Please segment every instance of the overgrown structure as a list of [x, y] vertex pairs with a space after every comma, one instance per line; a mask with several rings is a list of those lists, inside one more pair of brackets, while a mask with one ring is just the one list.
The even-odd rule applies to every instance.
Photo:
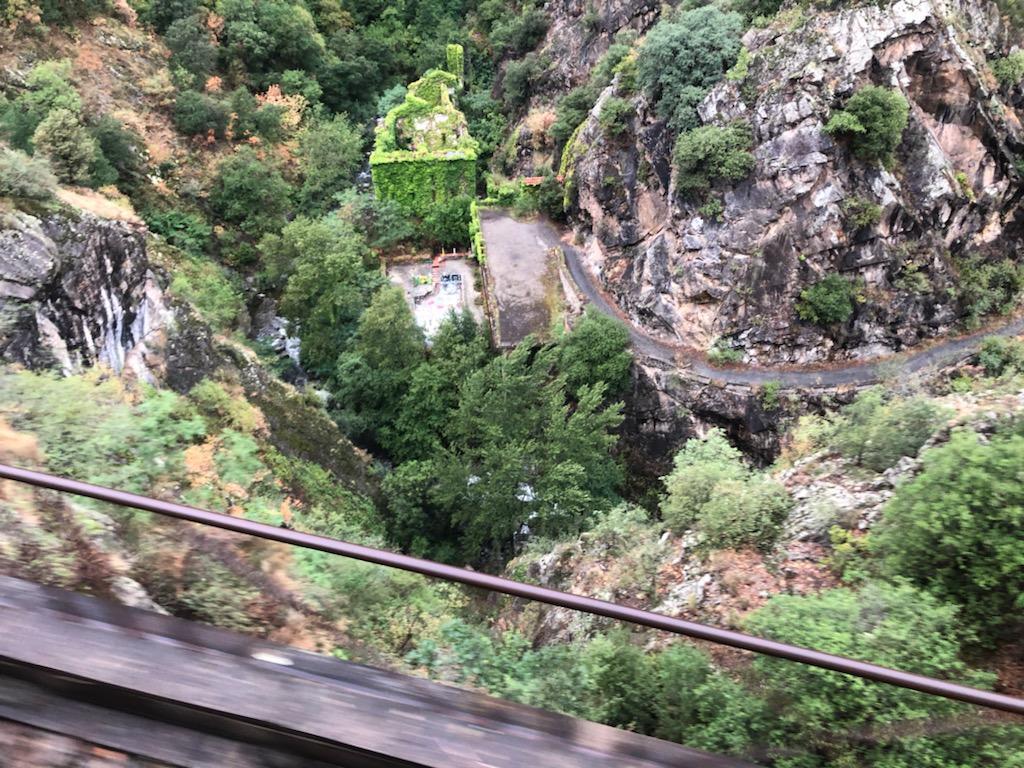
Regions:
[[[473, 195], [476, 185], [476, 161], [478, 145], [469, 132], [466, 118], [453, 101], [454, 94], [461, 85], [461, 73], [432, 69], [409, 86], [404, 102], [389, 111], [377, 130], [375, 145], [370, 161], [375, 193], [379, 198], [398, 201], [417, 216], [426, 216], [434, 207], [460, 195]], [[462, 58], [449, 51], [448, 60], [453, 60], [461, 67]]]

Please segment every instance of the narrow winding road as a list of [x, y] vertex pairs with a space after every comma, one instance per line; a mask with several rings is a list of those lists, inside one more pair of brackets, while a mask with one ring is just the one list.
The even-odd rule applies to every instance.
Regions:
[[755, 386], [775, 381], [785, 388], [830, 388], [846, 386], [866, 386], [880, 381], [885, 373], [895, 369], [904, 375], [965, 360], [979, 349], [982, 339], [990, 335], [1011, 336], [1024, 332], [1024, 317], [1017, 317], [1007, 322], [966, 335], [950, 338], [913, 351], [871, 360], [816, 367], [763, 367], [740, 365], [719, 367], [711, 365], [701, 350], [661, 339], [637, 327], [602, 290], [596, 278], [584, 264], [578, 250], [547, 220], [538, 219], [531, 221], [516, 221], [517, 226], [530, 229], [533, 237], [546, 248], [561, 247], [569, 273], [583, 295], [601, 312], [626, 322], [635, 350], [645, 357], [686, 368], [694, 374], [728, 384]]

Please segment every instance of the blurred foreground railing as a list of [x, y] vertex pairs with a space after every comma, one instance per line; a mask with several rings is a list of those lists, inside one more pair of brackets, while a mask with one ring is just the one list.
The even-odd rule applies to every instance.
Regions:
[[1024, 699], [1017, 698], [817, 651], [624, 606], [605, 601], [528, 584], [431, 561], [283, 528], [47, 474], [0, 464], [0, 477], [56, 491], [64, 492], [218, 528], [421, 574], [430, 577], [571, 609], [826, 669], [950, 699], [1024, 716]]

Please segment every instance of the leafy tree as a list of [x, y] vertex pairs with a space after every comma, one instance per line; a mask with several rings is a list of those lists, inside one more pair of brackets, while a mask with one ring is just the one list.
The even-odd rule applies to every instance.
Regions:
[[193, 136], [203, 136], [210, 135], [223, 139], [230, 122], [230, 111], [226, 105], [214, 97], [194, 91], [183, 91], [176, 97], [173, 116], [175, 127], [182, 133]]
[[142, 17], [155, 27], [161, 34], [165, 33], [175, 21], [195, 15], [200, 8], [201, 0], [149, 0], [148, 6]]
[[535, 82], [545, 70], [545, 64], [537, 54], [531, 53], [521, 59], [509, 62], [506, 67], [502, 83], [502, 96], [507, 111], [513, 112], [521, 108], [527, 100]]
[[832, 444], [841, 453], [859, 464], [880, 473], [892, 466], [903, 456], [914, 456], [940, 425], [945, 414], [925, 397], [886, 400], [883, 389], [876, 387], [860, 393], [854, 402], [844, 408], [834, 422]]
[[603, 103], [599, 118], [599, 123], [603, 131], [611, 137], [618, 137], [624, 134], [629, 128], [629, 122], [636, 113], [636, 109], [631, 101], [618, 97], [610, 97]]
[[351, 187], [364, 160], [363, 151], [363, 139], [359, 131], [351, 125], [345, 116], [339, 115], [328, 121], [321, 122], [308, 128], [301, 134], [299, 147], [300, 169], [303, 179], [300, 196], [303, 209], [311, 214], [322, 214], [334, 206], [336, 196]]
[[887, 507], [875, 539], [887, 572], [905, 577], [942, 600], [961, 605], [963, 619], [979, 629], [985, 641], [995, 641], [1001, 633], [1020, 628], [1024, 617], [1024, 551], [1019, 547], [1024, 531], [1024, 437], [1016, 431], [1000, 433], [987, 442], [967, 431], [954, 432], [948, 443], [925, 453], [923, 473], [899, 487]]
[[674, 160], [678, 172], [676, 183], [678, 188], [685, 193], [705, 193], [718, 180], [734, 182], [744, 178], [753, 170], [755, 163], [753, 156], [749, 151], [752, 141], [751, 131], [746, 124], [738, 123], [728, 127], [706, 126], [692, 130], [678, 138], [674, 152]]
[[827, 326], [845, 322], [854, 312], [854, 287], [852, 282], [837, 274], [832, 274], [802, 291], [797, 306], [797, 312], [801, 319], [823, 326]]
[[322, 35], [317, 31], [315, 21], [305, 5], [284, 0], [217, 0], [215, 13], [224, 20], [221, 36], [221, 45], [226, 58], [237, 63], [245, 70], [262, 82], [271, 82], [277, 79], [273, 74], [288, 70], [316, 71], [324, 59], [326, 48]]
[[1024, 371], [1024, 342], [1017, 339], [998, 336], [991, 336], [984, 339], [977, 360], [984, 369], [986, 376], [998, 377], [1010, 373], [1019, 373]]
[[8, 197], [44, 200], [52, 197], [57, 185], [57, 180], [48, 162], [43, 157], [31, 157], [18, 150], [0, 147], [0, 197]]
[[866, 161], [878, 161], [888, 165], [901, 140], [903, 132], [908, 124], [909, 106], [905, 97], [898, 91], [871, 85], [860, 88], [847, 102], [844, 109], [834, 113], [825, 127], [826, 132], [848, 137], [854, 156]]
[[79, 116], [82, 107], [80, 97], [70, 81], [72, 70], [70, 60], [51, 60], [35, 65], [26, 78], [27, 90], [20, 94], [15, 100], [0, 111], [0, 126], [13, 147], [29, 152], [33, 150], [32, 137], [39, 125], [52, 110], [61, 109]]
[[565, 377], [567, 391], [573, 396], [584, 386], [593, 387], [602, 382], [611, 396], [615, 396], [626, 388], [632, 359], [629, 349], [629, 332], [624, 324], [589, 307], [571, 333], [565, 335], [559, 342], [559, 369]]
[[424, 217], [421, 228], [424, 237], [429, 241], [442, 246], [448, 246], [465, 244], [469, 237], [468, 230], [470, 218], [470, 210], [471, 198], [465, 195], [459, 195], [434, 205], [430, 212]]
[[518, 15], [509, 14], [503, 11], [490, 29], [489, 39], [499, 57], [511, 56], [515, 57], [533, 49], [543, 39], [548, 27], [548, 20], [542, 11], [531, 3], [526, 3]]
[[210, 203], [213, 210], [220, 219], [236, 226], [246, 237], [255, 238], [280, 230], [285, 222], [285, 217], [290, 208], [290, 188], [274, 165], [262, 159], [251, 148], [243, 148], [223, 161], [218, 167], [210, 197]]
[[664, 19], [654, 26], [645, 38], [637, 60], [637, 73], [639, 84], [653, 101], [660, 116], [668, 121], [671, 128], [678, 133], [693, 130], [700, 125], [696, 108], [710, 87], [720, 80], [724, 73], [735, 61], [741, 47], [740, 39], [745, 27], [741, 15], [722, 11], [713, 4], [684, 11]]
[[454, 510], [454, 522], [463, 528], [462, 544], [467, 557], [474, 560], [503, 558], [510, 550], [513, 537], [526, 522], [534, 533], [547, 536], [578, 532], [589, 514], [611, 502], [621, 473], [608, 453], [615, 440], [612, 431], [621, 421], [619, 406], [603, 407], [604, 387], [582, 387], [573, 410], [566, 405], [564, 383], [560, 378], [551, 378], [552, 350], [536, 354], [525, 342], [508, 356], [496, 358], [466, 380], [461, 392], [459, 408], [451, 422], [449, 438], [450, 448], [441, 472], [439, 496]]
[[[382, 280], [364, 241], [349, 223], [334, 215], [317, 220], [299, 218], [289, 224], [273, 242], [277, 250], [274, 255], [279, 261], [275, 274], [288, 277], [281, 301], [281, 313], [297, 326], [302, 344], [302, 362], [311, 372], [324, 377], [334, 374], [338, 357], [355, 331], [360, 317]], [[268, 246], [265, 240], [261, 248]]]
[[206, 23], [206, 15], [194, 14], [173, 21], [164, 34], [164, 41], [171, 52], [169, 64], [172, 70], [182, 70], [192, 75], [192, 86], [201, 88], [208, 77], [215, 72], [218, 61], [218, 52], [216, 44]]
[[[968, 714], [962, 705], [934, 697], [817, 668], [763, 657], [754, 662], [758, 686], [763, 689], [773, 714], [767, 733], [769, 742], [783, 748], [783, 756], [774, 764], [795, 768], [825, 768], [829, 766], [904, 768], [922, 764], [944, 768], [977, 765], [976, 756], [984, 754], [995, 760], [983, 764], [999, 765], [1019, 754], [1021, 734], [985, 725], [965, 734], [944, 726], [955, 716]], [[760, 636], [912, 672], [984, 686], [993, 682], [990, 675], [969, 670], [959, 658], [961, 629], [956, 610], [909, 586], [872, 584], [857, 592], [837, 588], [812, 596], [777, 595], [747, 619], [746, 629]]]
[[416, 368], [412, 375], [409, 390], [405, 395], [394, 423], [380, 437], [391, 456], [400, 461], [416, 458], [426, 459], [437, 454], [444, 445], [444, 436], [448, 423], [459, 404], [459, 390], [466, 377], [483, 366], [490, 357], [488, 340], [480, 327], [466, 310], [460, 315], [452, 314], [442, 324], [433, 338], [428, 361]]
[[333, 393], [342, 411], [342, 419], [351, 434], [366, 438], [394, 421], [417, 366], [425, 357], [424, 335], [416, 324], [402, 290], [396, 286], [390, 285], [378, 291], [360, 319], [349, 351], [340, 356], [333, 380]]
[[90, 170], [97, 152], [97, 146], [93, 138], [74, 112], [60, 107], [50, 111], [46, 118], [37, 126], [32, 138], [32, 143], [38, 152], [47, 157], [55, 173], [61, 181], [76, 184], [86, 184], [90, 179]]
[[699, 512], [713, 497], [716, 487], [727, 481], [742, 481], [748, 477], [749, 471], [743, 463], [742, 454], [728, 442], [721, 429], [711, 429], [704, 438], [688, 440], [674, 458], [673, 471], [664, 478], [667, 494], [661, 505], [662, 515], [670, 528], [680, 531], [692, 526], [698, 520]]
[[354, 189], [349, 189], [335, 197], [338, 206], [337, 215], [350, 223], [366, 240], [369, 246], [376, 249], [385, 250], [413, 237], [415, 231], [407, 210], [399, 203], [392, 200], [382, 200], [371, 194], [359, 192]]
[[144, 147], [141, 139], [116, 119], [109, 116], [101, 116], [96, 122], [87, 127], [95, 142], [97, 150], [93, 160], [92, 175], [93, 186], [103, 186], [107, 184], [116, 184], [124, 193], [133, 194], [144, 181], [145, 172], [144, 155]]

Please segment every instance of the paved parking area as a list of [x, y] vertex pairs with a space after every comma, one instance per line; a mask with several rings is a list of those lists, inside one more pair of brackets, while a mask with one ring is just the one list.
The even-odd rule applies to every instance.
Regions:
[[544, 334], [549, 330], [551, 322], [551, 291], [557, 289], [557, 261], [551, 254], [552, 248], [558, 245], [557, 239], [552, 242], [550, 231], [543, 221], [521, 221], [502, 211], [486, 210], [481, 212], [481, 223], [487, 251], [487, 266], [493, 286], [493, 295], [498, 315], [498, 335], [502, 346], [513, 346], [531, 333]]

